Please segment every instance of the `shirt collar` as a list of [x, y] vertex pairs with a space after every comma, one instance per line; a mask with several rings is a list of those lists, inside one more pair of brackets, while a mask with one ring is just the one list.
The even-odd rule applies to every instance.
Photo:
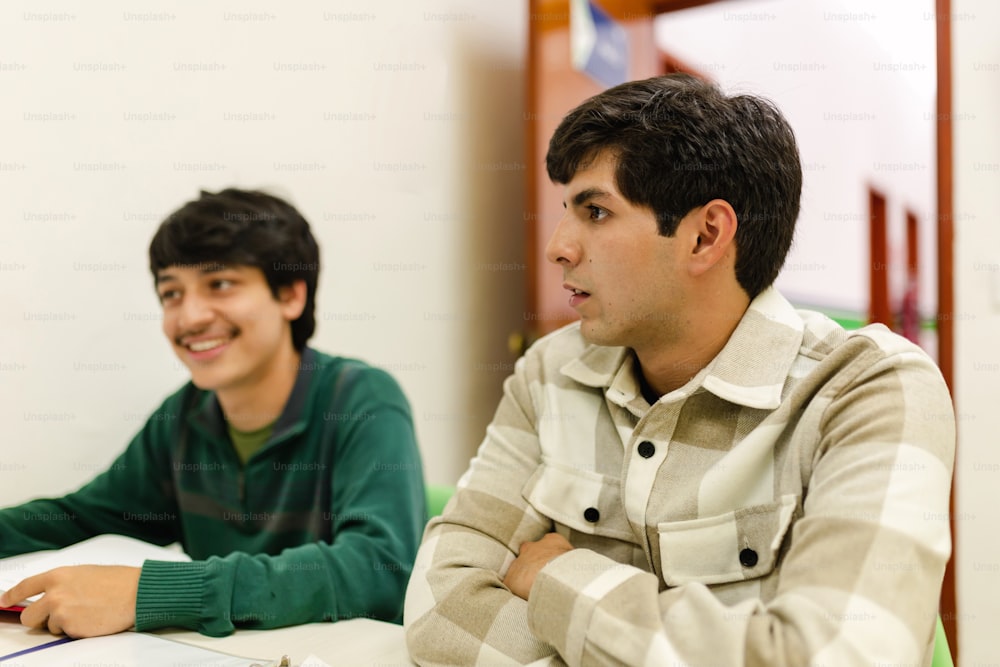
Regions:
[[[724, 347], [714, 359], [685, 385], [662, 397], [660, 402], [682, 400], [702, 388], [725, 400], [752, 408], [775, 409], [780, 405], [782, 392], [788, 373], [801, 345], [804, 328], [803, 321], [793, 307], [775, 288], [771, 287], [760, 293], [751, 303]], [[590, 345], [580, 356], [564, 365], [561, 370], [564, 375], [584, 385], [607, 388], [608, 399], [624, 407], [637, 408], [637, 401], [645, 405], [638, 380], [634, 356], [628, 348]]]

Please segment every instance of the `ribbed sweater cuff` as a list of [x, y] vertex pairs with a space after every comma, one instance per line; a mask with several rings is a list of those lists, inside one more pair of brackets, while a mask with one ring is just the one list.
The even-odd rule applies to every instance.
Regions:
[[142, 568], [138, 588], [136, 606], [136, 631], [145, 631], [165, 627], [177, 627], [198, 629], [201, 621], [207, 561], [178, 562], [146, 560]]

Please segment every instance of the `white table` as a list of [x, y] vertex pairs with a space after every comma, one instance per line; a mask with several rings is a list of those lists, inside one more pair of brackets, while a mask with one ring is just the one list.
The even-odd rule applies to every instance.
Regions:
[[[333, 667], [412, 667], [405, 646], [403, 628], [397, 625], [366, 619], [354, 619], [331, 623], [317, 623], [270, 630], [240, 630], [227, 637], [211, 638], [192, 631], [176, 630], [163, 630], [153, 633], [165, 638], [221, 652], [251, 658], [276, 659], [287, 653], [293, 665], [298, 665], [311, 654], [319, 658]], [[0, 655], [5, 655], [46, 643], [57, 638], [45, 632], [27, 629], [18, 622], [16, 614], [0, 613]]]
[[159, 636], [210, 649], [242, 656], [276, 659], [287, 653], [293, 665], [297, 665], [311, 653], [333, 667], [349, 666], [412, 667], [405, 645], [403, 626], [367, 619], [353, 619], [331, 623], [315, 623], [272, 630], [240, 630], [227, 637], [219, 638], [208, 637], [192, 631], [168, 630], [156, 631]]

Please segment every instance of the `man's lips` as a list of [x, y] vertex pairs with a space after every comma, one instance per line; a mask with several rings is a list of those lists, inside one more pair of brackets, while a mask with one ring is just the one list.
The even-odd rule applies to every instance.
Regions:
[[574, 286], [568, 284], [564, 284], [564, 288], [570, 292], [569, 305], [574, 308], [583, 303], [586, 299], [590, 297], [590, 293]]
[[188, 349], [194, 352], [204, 352], [222, 345], [229, 341], [229, 337], [224, 337], [218, 338], [190, 342], [185, 345]]
[[222, 348], [228, 344], [239, 333], [235, 331], [230, 332], [213, 334], [201, 334], [194, 336], [180, 336], [174, 341], [178, 346], [183, 347], [190, 353], [194, 355], [203, 355]]

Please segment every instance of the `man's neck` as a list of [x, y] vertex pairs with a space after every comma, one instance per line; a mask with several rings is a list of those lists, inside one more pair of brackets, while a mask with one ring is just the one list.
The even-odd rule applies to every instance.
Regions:
[[692, 320], [678, 339], [668, 344], [653, 345], [634, 349], [641, 376], [641, 384], [644, 395], [651, 404], [660, 397], [683, 386], [711, 362], [723, 349], [744, 315], [749, 304], [749, 300], [742, 291], [726, 303], [712, 302], [702, 317]]
[[246, 386], [234, 387], [216, 393], [227, 422], [235, 429], [246, 432], [257, 430], [276, 421], [284, 409], [296, 381], [302, 354], [290, 347], [289, 350], [273, 360], [264, 374]]

